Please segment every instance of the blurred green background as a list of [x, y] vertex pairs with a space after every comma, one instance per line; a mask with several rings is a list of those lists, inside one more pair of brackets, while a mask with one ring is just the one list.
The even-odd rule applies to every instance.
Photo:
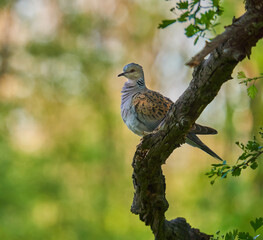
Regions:
[[[131, 164], [133, 155], [140, 138], [127, 129], [120, 116], [120, 91], [125, 80], [116, 77], [126, 63], [135, 62], [144, 66], [147, 86], [161, 92], [175, 101], [189, 84], [192, 71], [183, 64], [204, 46], [205, 39], [193, 47], [193, 39], [185, 39], [183, 24], [175, 24], [163, 30], [156, 29], [161, 20], [175, 17], [168, 10], [175, 5], [175, 1], [125, 0], [75, 0], [31, 0], [5, 1], [1, 0], [0, 5], [0, 196], [0, 240], [36, 240], [47, 239], [62, 240], [105, 239], [110, 240], [153, 239], [151, 231], [130, 210], [134, 191], [131, 178], [132, 170]], [[172, 154], [163, 168], [167, 183], [167, 198], [170, 204], [167, 218], [185, 217], [191, 225], [209, 234], [238, 228], [244, 231], [252, 231], [249, 221], [263, 215], [262, 199], [263, 195], [263, 169], [262, 162], [256, 171], [246, 170], [240, 177], [217, 181], [214, 186], [210, 186], [209, 180], [204, 174], [216, 160], [197, 149], [184, 145]], [[246, 96], [246, 87], [239, 84], [236, 78], [225, 84], [215, 100], [206, 108], [198, 122], [216, 128], [219, 132], [218, 136], [202, 137], [203, 141], [227, 161], [234, 163], [241, 152], [235, 145], [235, 141], [245, 142], [258, 132], [263, 123], [263, 107], [262, 80], [256, 83], [259, 93], [253, 102]], [[263, 71], [263, 40], [253, 50], [250, 62], [246, 60], [237, 68], [253, 78]], [[233, 16], [239, 17], [245, 9], [240, 0], [230, 0], [223, 3], [225, 11], [216, 33], [222, 32], [224, 26], [230, 24]]]

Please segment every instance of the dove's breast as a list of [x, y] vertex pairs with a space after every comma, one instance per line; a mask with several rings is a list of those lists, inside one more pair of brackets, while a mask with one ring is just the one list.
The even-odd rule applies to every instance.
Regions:
[[122, 90], [121, 103], [121, 115], [124, 122], [128, 127], [128, 128], [136, 134], [140, 136], [143, 136], [144, 132], [148, 132], [149, 130], [144, 124], [143, 122], [142, 122], [138, 119], [136, 110], [134, 105], [132, 104], [132, 100], [135, 95], [139, 93], [135, 91], [135, 89], [128, 88], [128, 89], [124, 86]]

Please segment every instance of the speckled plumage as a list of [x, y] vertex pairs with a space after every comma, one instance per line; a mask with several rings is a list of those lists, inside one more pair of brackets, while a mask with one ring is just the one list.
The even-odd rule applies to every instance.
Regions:
[[170, 108], [173, 102], [170, 99], [163, 96], [160, 93], [153, 91], [147, 89], [145, 92], [136, 94], [132, 97], [132, 102], [131, 104], [135, 107], [135, 111], [137, 114], [138, 119], [143, 122], [147, 125], [149, 126], [149, 131], [153, 131], [159, 124], [165, 116]]
[[[123, 120], [130, 130], [139, 136], [143, 136], [151, 132], [157, 128], [166, 115], [173, 103], [170, 99], [157, 92], [148, 89], [145, 84], [144, 79], [144, 75], [142, 67], [139, 65], [134, 63], [130, 63], [124, 67], [123, 72], [117, 76], [124, 76], [128, 79], [125, 83], [122, 89], [121, 108], [121, 115]], [[222, 160], [222, 159], [204, 144], [195, 134], [216, 134], [217, 132], [215, 129], [197, 124], [194, 124], [187, 136], [186, 143], [199, 148], [206, 152], [217, 159]]]

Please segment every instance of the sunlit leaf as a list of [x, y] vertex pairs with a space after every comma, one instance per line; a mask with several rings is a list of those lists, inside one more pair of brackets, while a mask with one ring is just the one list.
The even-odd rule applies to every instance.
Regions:
[[246, 78], [246, 76], [244, 72], [243, 71], [239, 71], [237, 74], [237, 78], [240, 79]]
[[252, 99], [254, 99], [258, 91], [258, 90], [254, 84], [252, 84], [252, 85], [248, 87], [247, 92], [248, 96]]
[[162, 24], [161, 22], [158, 27], [159, 28], [163, 29], [172, 24], [176, 22], [176, 20], [174, 19], [170, 20], [162, 20]]

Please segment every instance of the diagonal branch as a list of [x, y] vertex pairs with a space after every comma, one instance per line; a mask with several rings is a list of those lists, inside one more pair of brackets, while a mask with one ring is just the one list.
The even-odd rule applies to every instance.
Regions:
[[[202, 60], [198, 66], [194, 68], [193, 78], [188, 87], [179, 99], [175, 102], [158, 130], [142, 139], [141, 143], [137, 147], [133, 160], [133, 179], [135, 191], [131, 210], [134, 214], [138, 214], [140, 218], [146, 225], [150, 225], [156, 239], [160, 240], [167, 239], [171, 240], [174, 239], [210, 239], [209, 235], [202, 233], [197, 229], [191, 228], [184, 218], [179, 218], [169, 221], [165, 220], [165, 213], [169, 205], [165, 197], [165, 179], [161, 167], [172, 152], [185, 142], [185, 137], [192, 125], [200, 115], [207, 105], [215, 98], [223, 83], [231, 79], [232, 72], [236, 65], [251, 53], [252, 47], [256, 45], [257, 41], [263, 37], [263, 7], [257, 9], [248, 7], [247, 12], [226, 29], [223, 39], [210, 54], [208, 60]], [[255, 2], [259, 0], [252, 0]]]
[[[231, 40], [231, 38], [237, 39], [242, 44], [242, 40], [246, 40], [247, 35], [243, 35], [243, 26], [248, 27], [246, 25], [248, 21], [252, 24], [255, 19], [255, 16], [252, 11], [248, 11], [241, 17], [237, 19], [234, 16], [232, 25], [225, 27], [225, 31], [221, 34], [217, 36], [210, 42], [206, 42], [206, 44], [204, 48], [198, 53], [188, 62], [185, 64], [191, 67], [193, 67], [197, 66], [203, 61], [205, 57], [209, 54], [221, 44], [229, 40]], [[243, 46], [239, 46], [245, 49], [245, 52], [246, 56], [250, 57], [251, 51], [251, 47], [247, 46], [244, 43]], [[238, 56], [234, 56], [235, 59], [239, 61], [240, 56], [236, 55]], [[250, 30], [253, 30], [251, 29], [246, 29], [248, 35]], [[236, 42], [231, 42], [234, 43]]]

